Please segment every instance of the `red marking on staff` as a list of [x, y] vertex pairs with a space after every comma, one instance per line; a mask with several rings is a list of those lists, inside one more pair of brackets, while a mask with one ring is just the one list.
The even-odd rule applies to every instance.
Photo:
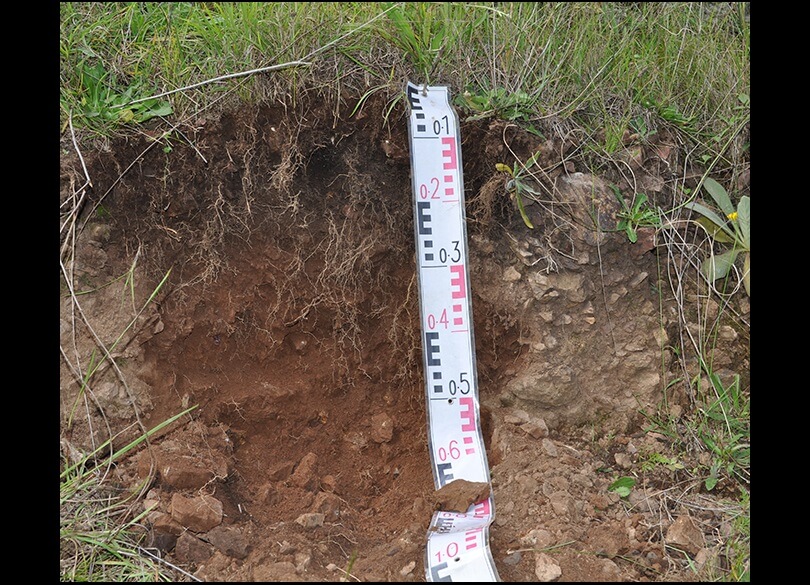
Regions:
[[[463, 437], [463, 443], [469, 445], [473, 443], [473, 441], [472, 437]], [[474, 447], [469, 447], [465, 449], [466, 454], [470, 455], [475, 453], [475, 451]]]
[[455, 274], [455, 278], [450, 278], [451, 285], [458, 287], [458, 290], [454, 290], [452, 293], [452, 299], [466, 298], [466, 288], [464, 272], [464, 265], [462, 264], [450, 266], [450, 271]]
[[452, 308], [454, 312], [461, 312], [462, 310], [462, 305], [460, 304], [454, 304]]
[[482, 528], [477, 528], [472, 530], [465, 532], [466, 549], [469, 550], [477, 547], [477, 543], [478, 535], [482, 530]]
[[442, 150], [442, 155], [445, 157], [450, 159], [450, 161], [443, 163], [444, 170], [453, 170], [457, 168], [457, 159], [455, 145], [455, 137], [442, 137], [442, 144], [448, 147], [447, 150]]
[[477, 504], [474, 508], [474, 512], [473, 516], [476, 518], [482, 518], [486, 516], [490, 515], [490, 507], [489, 498]]
[[468, 422], [464, 423], [461, 428], [463, 432], [476, 431], [474, 406], [473, 397], [462, 397], [459, 402], [465, 409], [461, 411], [460, 415], [462, 419], [467, 419]]
[[453, 175], [445, 175], [444, 177], [444, 181], [447, 182], [452, 182], [453, 180]]
[[461, 318], [454, 318], [454, 325], [462, 325], [463, 323], [463, 319]]
[[445, 195], [448, 196], [453, 196], [454, 194], [454, 188], [450, 187], [452, 188], [446, 188], [445, 191]]

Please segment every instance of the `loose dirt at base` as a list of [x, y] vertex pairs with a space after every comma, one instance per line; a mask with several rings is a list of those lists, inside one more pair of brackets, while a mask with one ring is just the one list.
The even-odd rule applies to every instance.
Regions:
[[[295, 105], [265, 104], [199, 117], [158, 141], [165, 127], [138, 133], [83, 154], [91, 181], [70, 266], [76, 305], [63, 278], [61, 293], [61, 436], [65, 457], [90, 451], [112, 435], [117, 447], [190, 407], [196, 407], [115, 467], [116, 485], [123, 491], [140, 489], [152, 511], [143, 519], [144, 547], [195, 577], [207, 581], [424, 581], [424, 543], [435, 500], [428, 450], [407, 128], [403, 105], [368, 100], [357, 112], [351, 100], [336, 107], [302, 99]], [[681, 374], [681, 358], [666, 348], [679, 333], [678, 314], [667, 292], [665, 259], [651, 232], [642, 231], [636, 244], [615, 230], [619, 209], [610, 184], [626, 193], [643, 190], [665, 207], [676, 181], [668, 170], [682, 168], [677, 142], [664, 128], [645, 142], [629, 136], [626, 151], [634, 185], [617, 172], [589, 174], [579, 146], [559, 124], [532, 135], [504, 121], [476, 120], [461, 123], [481, 420], [492, 476], [496, 519], [490, 530], [491, 552], [504, 581], [693, 581], [724, 569], [723, 484], [709, 493], [681, 467], [640, 468], [646, 457], [669, 454], [669, 438], [647, 430], [647, 414], [661, 408], [664, 388]], [[526, 228], [494, 163], [525, 161], [538, 150], [545, 198], [526, 207], [536, 228]], [[748, 328], [730, 321], [723, 330], [727, 342], [714, 367], [748, 371]], [[68, 203], [85, 174], [70, 141], [63, 142], [62, 201]], [[79, 389], [97, 337], [112, 350], [85, 392]], [[665, 399], [673, 417], [688, 407], [687, 394], [674, 384]], [[626, 499], [607, 489], [613, 480], [635, 474], [638, 483]], [[748, 299], [735, 296], [735, 313], [749, 318]]]

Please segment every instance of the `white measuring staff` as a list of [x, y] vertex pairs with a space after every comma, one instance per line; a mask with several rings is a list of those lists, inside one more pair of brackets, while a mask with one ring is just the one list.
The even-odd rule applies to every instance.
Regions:
[[[436, 490], [455, 480], [490, 483], [490, 474], [480, 424], [477, 375], [469, 278], [463, 174], [458, 116], [450, 103], [448, 88], [443, 86], [417, 86], [408, 82], [406, 90], [410, 110], [409, 130], [418, 278], [427, 405], [429, 449]], [[495, 514], [492, 495], [488, 499], [472, 506], [464, 513], [438, 511], [434, 513], [428, 532], [425, 565], [427, 581], [500, 581], [489, 547], [489, 529]]]

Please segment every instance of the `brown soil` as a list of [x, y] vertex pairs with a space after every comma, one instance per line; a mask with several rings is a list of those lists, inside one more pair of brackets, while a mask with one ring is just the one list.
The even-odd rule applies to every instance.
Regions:
[[[407, 581], [425, 579], [424, 543], [435, 500], [428, 452], [407, 124], [402, 100], [384, 117], [390, 104], [369, 101], [352, 116], [354, 101], [337, 107], [300, 99], [296, 105], [267, 104], [197, 118], [156, 142], [164, 127], [136, 133], [83, 153], [92, 185], [83, 204], [69, 275], [76, 292], [93, 292], [71, 298], [62, 278], [62, 441], [64, 454], [87, 453], [113, 434], [120, 448], [144, 431], [195, 405], [197, 407], [117, 465], [113, 478], [125, 490], [143, 489], [144, 504], [156, 507], [144, 520], [144, 546], [200, 580]], [[667, 258], [651, 230], [634, 243], [615, 230], [619, 210], [609, 184], [618, 185], [625, 194], [644, 191], [665, 209], [678, 185], [695, 183], [685, 176], [678, 141], [664, 129], [644, 140], [627, 137], [626, 166], [605, 167], [598, 175], [565, 127], [548, 125], [542, 138], [498, 120], [462, 121], [471, 283], [483, 430], [492, 477], [497, 518], [490, 529], [491, 552], [501, 580], [535, 581], [550, 574], [559, 581], [692, 581], [724, 570], [725, 518], [712, 506], [734, 487], [721, 482], [711, 493], [702, 488], [698, 461], [682, 461], [684, 469], [645, 465], [654, 452], [668, 457], [676, 452], [669, 436], [649, 431], [650, 419], [642, 413], [661, 413], [665, 389], [693, 358], [670, 351], [681, 342], [681, 318], [668, 281]], [[541, 185], [549, 198], [528, 207], [536, 229], [529, 230], [504, 189], [494, 163], [526, 159], [540, 149]], [[721, 371], [748, 373], [748, 298], [732, 297], [733, 312], [742, 318], [722, 325], [726, 342], [715, 364]], [[62, 144], [62, 202], [69, 206], [86, 178], [75, 150], [68, 140]], [[693, 406], [684, 384], [671, 384], [666, 396], [666, 412], [674, 420]], [[80, 394], [97, 335], [110, 351], [114, 361], [106, 360]], [[638, 482], [627, 499], [606, 489], [620, 475], [635, 476]]]

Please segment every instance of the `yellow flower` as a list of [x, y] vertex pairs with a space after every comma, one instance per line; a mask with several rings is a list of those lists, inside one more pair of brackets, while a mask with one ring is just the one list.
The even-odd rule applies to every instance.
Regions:
[[727, 215], [728, 219], [732, 221], [736, 221], [738, 216], [738, 214], [736, 211], [732, 213]]

